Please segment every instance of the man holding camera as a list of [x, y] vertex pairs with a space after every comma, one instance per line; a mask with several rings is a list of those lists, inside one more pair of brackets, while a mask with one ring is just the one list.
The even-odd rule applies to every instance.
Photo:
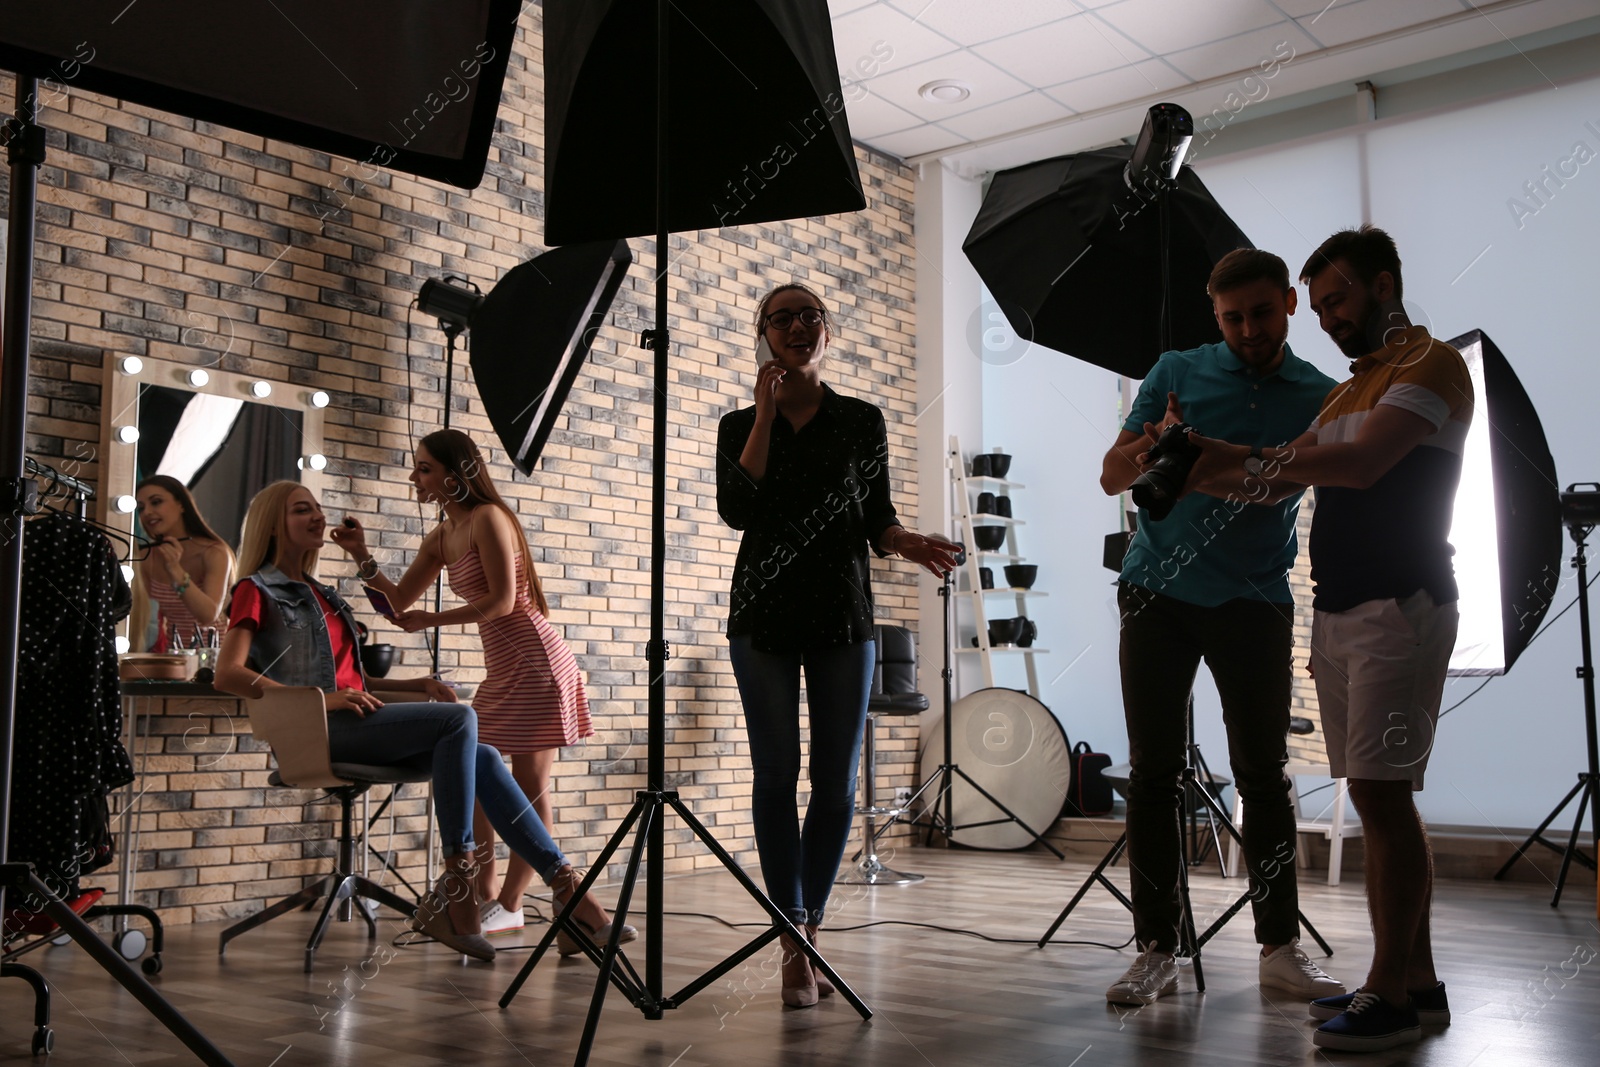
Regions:
[[[1321, 971], [1300, 949], [1295, 859], [1296, 829], [1285, 766], [1291, 688], [1293, 603], [1286, 576], [1296, 557], [1297, 495], [1267, 507], [1251, 507], [1243, 494], [1221, 498], [1193, 493], [1142, 512], [1118, 582], [1121, 673], [1131, 764], [1126, 825], [1138, 959], [1106, 993], [1111, 1004], [1144, 1005], [1177, 991], [1181, 776], [1187, 763], [1189, 693], [1203, 658], [1220, 692], [1234, 778], [1244, 804], [1243, 849], [1249, 869], [1261, 985], [1311, 999], [1344, 993], [1344, 986]], [[1240, 248], [1219, 260], [1207, 285], [1224, 342], [1163, 355], [1144, 381], [1122, 430], [1103, 462], [1101, 485], [1108, 495], [1123, 492], [1152, 467], [1152, 448], [1167, 429], [1187, 422], [1206, 434], [1263, 447], [1295, 439], [1311, 424], [1334, 381], [1292, 353], [1285, 341], [1297, 298], [1283, 260], [1265, 251]], [[1156, 447], [1153, 480], [1177, 478], [1171, 497], [1183, 486], [1185, 443], [1180, 432], [1166, 453]]]
[[1352, 994], [1317, 1000], [1310, 1013], [1324, 1022], [1313, 1037], [1318, 1046], [1355, 1051], [1379, 1050], [1419, 1040], [1421, 1024], [1449, 1024], [1445, 987], [1435, 974], [1430, 935], [1432, 864], [1427, 835], [1411, 795], [1422, 787], [1457, 629], [1457, 591], [1448, 539], [1474, 401], [1472, 385], [1461, 354], [1410, 322], [1403, 308], [1400, 260], [1392, 237], [1366, 224], [1331, 236], [1310, 256], [1300, 276], [1323, 329], [1352, 361], [1352, 377], [1331, 393], [1311, 429], [1284, 448], [1248, 451], [1246, 445], [1191, 436], [1204, 452], [1191, 473], [1189, 500], [1214, 492], [1243, 491], [1265, 500], [1319, 486], [1310, 546], [1315, 596], [1311, 655], [1332, 776], [1349, 778], [1349, 793], [1363, 822], [1367, 896], [1375, 943], [1372, 965], [1364, 984]]

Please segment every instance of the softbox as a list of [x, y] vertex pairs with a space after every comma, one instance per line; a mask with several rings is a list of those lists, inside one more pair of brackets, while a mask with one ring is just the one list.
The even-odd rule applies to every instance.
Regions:
[[270, 3], [175, 0], [138, 4], [122, 0], [74, 0], [70, 3], [34, 3], [0, 23], [0, 67], [39, 77], [42, 105], [65, 88], [79, 88], [361, 161], [370, 167], [397, 169], [471, 189], [481, 181], [522, 0], [451, 0], [449, 4], [393, 3], [386, 0], [274, 0]]
[[1462, 476], [1455, 503], [1449, 540], [1456, 550], [1454, 564], [1460, 591], [1460, 626], [1448, 673], [1461, 676], [1502, 674], [1509, 670], [1539, 627], [1552, 602], [1561, 577], [1562, 532], [1559, 490], [1553, 459], [1536, 410], [1506, 358], [1482, 330], [1473, 330], [1447, 342], [1463, 354], [1475, 391], [1475, 410], [1464, 454]]
[[826, 3], [785, 0], [676, 0], [668, 6], [669, 76], [666, 144], [667, 217], [658, 221], [651, 187], [658, 172], [653, 129], [657, 98], [656, 0], [552, 0], [545, 5], [547, 206], [545, 239], [549, 245], [731, 226], [858, 210], [866, 206], [845, 117]]
[[496, 285], [472, 318], [470, 363], [482, 404], [512, 462], [526, 475], [531, 474], [568, 393], [633, 259], [624, 241], [581, 244], [551, 250], [510, 270]]

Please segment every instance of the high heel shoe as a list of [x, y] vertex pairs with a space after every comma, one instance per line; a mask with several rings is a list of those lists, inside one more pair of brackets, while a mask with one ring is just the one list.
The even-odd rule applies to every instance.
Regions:
[[[614, 924], [605, 910], [592, 893], [586, 893], [575, 909], [571, 917], [598, 946], [605, 947], [612, 935]], [[553, 904], [557, 911], [563, 909], [584, 878], [584, 873], [567, 864], [556, 871], [549, 882]], [[556, 937], [559, 956], [566, 957], [582, 953], [582, 947], [569, 931], [563, 928], [557, 931]], [[638, 934], [637, 928], [624, 923], [618, 944], [636, 941]]]
[[487, 962], [493, 961], [496, 949], [482, 936], [478, 916], [478, 908], [470, 877], [472, 866], [470, 862], [453, 865], [440, 877], [431, 891], [423, 897], [409, 923], [410, 929], [424, 934], [464, 955]]
[[[835, 992], [835, 988], [821, 969], [813, 962], [811, 965], [818, 996], [823, 997], [830, 996]], [[805, 935], [808, 942], [814, 949], [817, 945], [818, 926], [807, 924], [801, 928]]]
[[786, 933], [779, 938], [782, 949], [782, 981], [781, 998], [784, 1004], [793, 1008], [806, 1008], [816, 1005], [819, 994], [819, 988], [809, 959], [796, 942], [792, 941]]

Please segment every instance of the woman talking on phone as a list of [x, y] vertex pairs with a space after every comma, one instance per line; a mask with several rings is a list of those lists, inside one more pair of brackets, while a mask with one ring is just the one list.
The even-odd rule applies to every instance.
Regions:
[[[717, 461], [718, 512], [729, 526], [743, 533], [734, 571], [728, 627], [730, 657], [743, 704], [753, 764], [754, 829], [766, 891], [813, 944], [848, 840], [854, 809], [857, 769], [875, 655], [868, 549], [883, 557], [897, 554], [941, 577], [955, 566], [955, 545], [902, 527], [891, 502], [886, 427], [881, 409], [865, 401], [841, 396], [822, 382], [832, 331], [822, 299], [803, 285], [787, 284], [770, 291], [756, 311], [758, 370], [752, 406], [725, 415], [719, 426]], [[782, 1000], [792, 1007], [808, 1007], [833, 989], [784, 936]], [[795, 809], [800, 767], [799, 691], [804, 672], [810, 727], [810, 798], [802, 828]]]
[[[280, 481], [267, 486], [250, 502], [239, 554], [242, 579], [232, 592], [229, 627], [218, 661], [216, 687], [246, 698], [274, 685], [315, 686], [324, 689], [330, 754], [334, 762], [430, 768], [446, 873], [412, 919], [412, 926], [464, 954], [490, 961], [496, 952], [482, 936], [479, 909], [471, 886], [476, 866], [471, 812], [475, 797], [512, 849], [542, 874], [562, 905], [582, 878], [567, 862], [494, 748], [479, 743], [474, 709], [454, 702], [454, 692], [433, 678], [386, 680], [387, 689], [417, 691], [418, 701], [385, 704], [368, 692], [358, 658], [355, 616], [334, 589], [315, 580], [327, 521], [313, 493], [296, 482]], [[583, 896], [573, 917], [598, 936], [609, 933], [609, 917], [592, 894]]]
[[[392, 619], [408, 633], [448, 625], [476, 624], [484, 648], [486, 676], [473, 697], [481, 740], [512, 757], [512, 772], [547, 826], [554, 826], [550, 779], [556, 750], [593, 734], [587, 699], [577, 661], [546, 617], [548, 608], [521, 526], [493, 483], [478, 447], [462, 432], [447, 429], [428, 434], [418, 442], [411, 479], [421, 501], [442, 507], [442, 522], [425, 536], [416, 557], [397, 583], [382, 575], [366, 544], [362, 526], [350, 519], [331, 538], [356, 560], [361, 581], [386, 596], [397, 613]], [[486, 933], [512, 932], [524, 926], [522, 899], [534, 872], [514, 851], [502, 883], [494, 885], [493, 829], [480, 812], [475, 824], [479, 850], [478, 891], [483, 900], [482, 922]], [[442, 569], [447, 572], [451, 588], [466, 604], [440, 613], [408, 610], [431, 586]], [[579, 948], [563, 933], [560, 951], [569, 955]], [[632, 940], [633, 928], [625, 927], [623, 940]]]

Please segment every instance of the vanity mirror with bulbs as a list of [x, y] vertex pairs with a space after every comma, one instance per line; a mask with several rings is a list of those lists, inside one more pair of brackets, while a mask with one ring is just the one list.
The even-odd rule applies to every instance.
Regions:
[[319, 496], [324, 486], [323, 417], [330, 396], [324, 391], [278, 380], [136, 356], [112, 355], [105, 362], [101, 436], [105, 451], [101, 458], [100, 520], [117, 529], [138, 533], [136, 485], [153, 474], [170, 475], [188, 486], [202, 515], [219, 536], [235, 549], [249, 500], [268, 483], [281, 479], [299, 480]]

